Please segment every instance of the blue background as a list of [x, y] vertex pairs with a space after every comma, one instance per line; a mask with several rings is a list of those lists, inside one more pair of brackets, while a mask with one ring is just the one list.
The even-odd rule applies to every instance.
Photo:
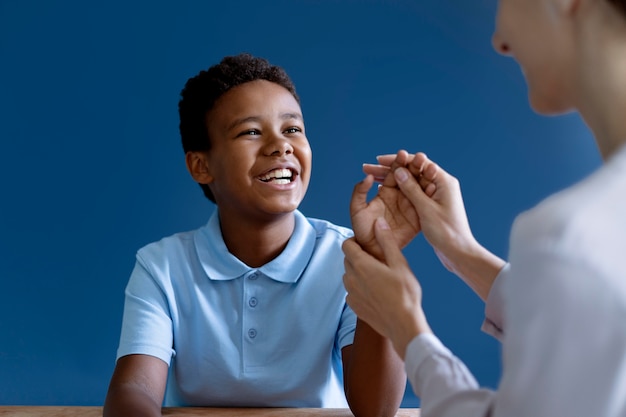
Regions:
[[[557, 190], [576, 181], [598, 166], [601, 160], [585, 126], [576, 115], [545, 119], [528, 108], [525, 83], [515, 61], [498, 56], [490, 46], [496, 0], [320, 0], [199, 2], [144, 1], [118, 2], [0, 0], [0, 393], [0, 404], [102, 404], [113, 368], [121, 321], [124, 290], [138, 247], [175, 232], [195, 228], [205, 223], [213, 209], [186, 171], [178, 133], [177, 101], [187, 78], [230, 55], [245, 51], [265, 57], [286, 69], [297, 85], [314, 154], [313, 179], [301, 210], [306, 214], [349, 226], [348, 203], [353, 185], [362, 178], [361, 163], [374, 161], [375, 155], [404, 149], [424, 151], [461, 180], [471, 226], [478, 239], [497, 254], [506, 258], [508, 233], [515, 215]], [[440, 265], [432, 251], [419, 236], [405, 251], [424, 288], [424, 305], [434, 331], [471, 368], [481, 385], [496, 388], [500, 372], [500, 345], [480, 330], [483, 306], [475, 295]], [[416, 406], [420, 402], [407, 390], [404, 406]]]

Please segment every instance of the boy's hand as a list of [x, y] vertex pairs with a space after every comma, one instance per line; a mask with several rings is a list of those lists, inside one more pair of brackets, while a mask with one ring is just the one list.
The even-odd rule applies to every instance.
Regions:
[[[399, 189], [393, 174], [394, 170], [400, 167], [406, 167], [415, 177], [428, 196], [432, 195], [435, 189], [432, 179], [422, 173], [422, 163], [428, 159], [422, 154], [411, 155], [402, 150], [396, 155], [384, 155], [377, 158], [380, 165], [365, 164], [363, 168], [367, 176], [364, 180], [356, 185], [353, 193], [350, 208], [353, 229], [355, 234], [355, 239], [367, 252], [382, 260], [382, 250], [374, 237], [374, 222], [379, 217], [383, 217], [387, 222], [399, 246], [403, 248], [420, 232], [421, 228], [418, 215], [413, 204]], [[378, 195], [367, 204], [367, 194], [374, 181], [383, 183], [378, 189]]]
[[424, 153], [420, 152], [413, 155], [408, 153], [404, 150], [400, 150], [397, 154], [387, 154], [376, 156], [378, 164], [363, 164], [363, 170], [366, 174], [374, 176], [374, 181], [378, 182], [386, 186], [393, 187], [399, 186], [393, 175], [387, 175], [399, 167], [406, 167], [418, 182], [424, 192], [430, 197], [432, 197], [436, 189], [435, 183], [436, 169], [431, 167], [435, 165]]
[[369, 174], [365, 179], [357, 184], [354, 188], [350, 206], [351, 219], [356, 241], [369, 253], [379, 259], [383, 259], [382, 249], [376, 240], [374, 232], [374, 224], [377, 218], [381, 217], [386, 220], [398, 245], [402, 248], [408, 244], [420, 231], [419, 218], [412, 204], [398, 188], [379, 186], [378, 194], [369, 203], [366, 201], [368, 193], [375, 179]]

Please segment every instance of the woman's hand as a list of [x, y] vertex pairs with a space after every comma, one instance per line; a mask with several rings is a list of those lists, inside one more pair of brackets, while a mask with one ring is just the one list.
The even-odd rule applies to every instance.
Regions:
[[[472, 234], [463, 202], [459, 181], [421, 153], [417, 153], [405, 167], [392, 168], [394, 182], [410, 202], [417, 213], [422, 233], [433, 248], [442, 263], [446, 268], [460, 277], [485, 301], [492, 284], [505, 262], [480, 245]], [[386, 177], [383, 184], [392, 182]]]
[[[375, 238], [374, 229], [374, 221], [380, 217], [384, 218], [388, 224], [398, 244], [402, 248], [408, 244], [420, 231], [420, 223], [418, 215], [412, 203], [400, 190], [393, 175], [393, 171], [399, 167], [408, 167], [417, 177], [421, 186], [423, 186], [426, 193], [434, 193], [434, 186], [431, 179], [421, 171], [419, 164], [426, 156], [422, 154], [410, 155], [405, 151], [401, 151], [396, 155], [387, 155], [378, 158], [381, 163], [386, 165], [363, 165], [367, 177], [355, 186], [352, 197], [350, 207], [351, 219], [356, 241], [369, 253], [381, 259], [382, 251]], [[367, 194], [375, 181], [383, 183], [378, 189], [377, 195], [368, 203]], [[385, 178], [379, 176], [384, 174]]]
[[377, 218], [375, 224], [375, 239], [381, 248], [384, 261], [379, 260], [368, 253], [353, 239], [346, 240], [343, 244], [345, 270], [344, 284], [348, 293], [346, 300], [355, 313], [381, 335], [389, 338], [398, 354], [403, 358], [408, 344], [415, 336], [423, 332], [431, 332], [421, 306], [422, 291], [419, 283], [412, 272], [398, 245], [396, 237], [384, 218]]

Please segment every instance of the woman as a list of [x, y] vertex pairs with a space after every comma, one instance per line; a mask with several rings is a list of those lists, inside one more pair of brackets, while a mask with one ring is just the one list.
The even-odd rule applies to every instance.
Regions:
[[[626, 105], [626, 0], [500, 0], [493, 43], [497, 52], [515, 58], [525, 73], [531, 106], [536, 112], [547, 115], [578, 111], [592, 130], [605, 164], [582, 182], [552, 196], [516, 219], [511, 233], [508, 263], [492, 254], [475, 240], [468, 224], [457, 180], [420, 152], [412, 158], [405, 153], [380, 157], [378, 166], [366, 166], [367, 179], [355, 187], [351, 209], [354, 229], [370, 227], [380, 249], [372, 255], [352, 239], [344, 242], [348, 303], [359, 316], [391, 341], [403, 360], [415, 393], [422, 399], [422, 417], [445, 416], [583, 416], [626, 417], [626, 263]], [[421, 306], [421, 288], [400, 251], [398, 232], [412, 228], [423, 232], [445, 266], [465, 281], [486, 303], [485, 330], [499, 338], [503, 345], [503, 373], [497, 391], [480, 389], [468, 369], [433, 335]], [[400, 207], [397, 199], [387, 198], [397, 190], [409, 201], [414, 214], [404, 205], [406, 224], [390, 223], [380, 216], [382, 204], [391, 209]], [[368, 204], [365, 195], [374, 180], [384, 181], [377, 198]]]

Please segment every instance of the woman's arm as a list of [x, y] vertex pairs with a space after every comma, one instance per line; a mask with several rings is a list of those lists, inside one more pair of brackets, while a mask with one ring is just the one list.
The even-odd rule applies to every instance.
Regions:
[[421, 153], [417, 153], [412, 158], [403, 156], [402, 160], [411, 162], [393, 170], [393, 180], [385, 179], [384, 184], [398, 187], [413, 206], [418, 215], [422, 233], [433, 248], [443, 265], [462, 279], [484, 302], [487, 298], [494, 281], [506, 262], [486, 249], [475, 239], [470, 228], [465, 209], [459, 181]]

